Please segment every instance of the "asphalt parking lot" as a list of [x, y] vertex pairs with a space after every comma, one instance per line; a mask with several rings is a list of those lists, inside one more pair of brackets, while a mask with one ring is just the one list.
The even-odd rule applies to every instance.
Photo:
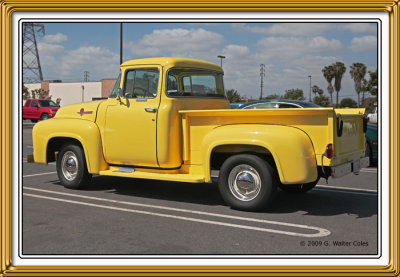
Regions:
[[267, 211], [255, 213], [232, 210], [223, 203], [218, 191], [217, 184], [196, 184], [95, 176], [91, 185], [82, 190], [70, 190], [61, 186], [58, 180], [54, 163], [48, 165], [28, 164], [25, 156], [33, 152], [31, 136], [33, 124], [24, 121], [22, 132], [23, 137], [22, 180], [22, 255], [216, 255], [310, 255], [375, 255], [379, 254], [378, 229], [378, 177], [376, 167], [364, 168], [358, 176], [351, 175], [335, 180], [330, 179], [327, 185], [324, 179], [320, 181], [315, 189], [308, 193], [299, 195], [278, 191], [275, 202]]

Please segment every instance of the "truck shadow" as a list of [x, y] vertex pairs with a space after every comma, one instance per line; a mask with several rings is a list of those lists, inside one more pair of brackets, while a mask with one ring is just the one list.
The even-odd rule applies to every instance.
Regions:
[[[339, 189], [332, 189], [326, 190], [316, 188], [308, 193], [300, 194], [287, 193], [278, 189], [275, 198], [271, 204], [266, 210], [258, 213], [275, 214], [288, 214], [301, 212], [305, 215], [320, 216], [333, 216], [342, 214], [353, 215], [357, 218], [363, 218], [377, 215], [378, 207], [378, 197], [376, 193], [365, 193], [346, 191]], [[211, 183], [186, 183], [124, 178], [101, 176], [97, 176], [92, 179], [92, 183], [82, 190], [87, 191], [102, 191], [115, 194], [140, 198], [196, 204], [211, 206], [226, 206], [219, 193], [217, 182]], [[60, 185], [59, 181], [54, 181], [51, 183]]]
[[324, 190], [316, 188], [307, 193], [301, 194], [286, 193], [280, 190], [279, 189], [273, 203], [269, 209], [272, 213], [281, 214], [291, 213], [300, 211], [304, 211], [305, 215], [324, 216], [331, 216], [343, 214], [356, 216], [358, 218], [363, 218], [377, 215], [378, 207], [378, 197], [376, 193], [361, 193], [345, 191], [340, 189], [334, 189]]
[[103, 176], [98, 176], [92, 179], [92, 183], [84, 190], [110, 190], [110, 193], [137, 197], [142, 198], [155, 199], [206, 205], [225, 205], [224, 202], [219, 193], [218, 188], [216, 183], [194, 183], [174, 182], [153, 180], [139, 179], [123, 178]]

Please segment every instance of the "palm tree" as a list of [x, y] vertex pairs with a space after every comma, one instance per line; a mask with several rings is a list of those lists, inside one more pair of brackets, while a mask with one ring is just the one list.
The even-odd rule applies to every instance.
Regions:
[[351, 68], [350, 73], [351, 77], [354, 81], [355, 90], [358, 96], [358, 107], [360, 107], [360, 93], [362, 85], [362, 81], [363, 81], [366, 74], [366, 66], [362, 63], [354, 63], [349, 67]]
[[328, 85], [327, 90], [330, 95], [331, 103], [333, 106], [333, 101], [332, 97], [333, 91], [332, 80], [334, 77], [334, 75], [333, 66], [325, 66], [323, 70], [322, 68], [323, 75], [326, 80], [328, 83]]
[[333, 66], [333, 68], [335, 81], [335, 85], [334, 86], [337, 94], [336, 97], [336, 102], [337, 106], [339, 104], [338, 99], [339, 92], [341, 88], [341, 81], [344, 74], [346, 70], [345, 64], [341, 62], [337, 62], [331, 66]]

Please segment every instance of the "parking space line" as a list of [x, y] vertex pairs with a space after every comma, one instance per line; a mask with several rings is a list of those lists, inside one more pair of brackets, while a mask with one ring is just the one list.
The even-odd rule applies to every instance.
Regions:
[[45, 175], [54, 174], [58, 172], [44, 172], [46, 173], [41, 173], [28, 175], [24, 175], [23, 178], [30, 177]]
[[342, 187], [336, 186], [322, 185], [318, 185], [314, 188], [332, 189], [338, 189], [343, 190], [354, 193], [366, 193], [370, 194], [372, 193], [377, 194], [378, 191], [376, 190], [362, 189], [358, 188]]
[[[300, 228], [318, 230], [318, 233], [312, 234], [308, 234], [265, 228], [236, 224], [222, 222], [195, 218], [162, 213], [158, 213], [140, 210], [131, 209], [112, 206], [101, 205], [97, 204], [66, 199], [46, 196], [34, 194], [27, 193], [23, 193], [23, 195], [38, 198], [57, 201], [75, 204], [88, 206], [107, 209], [141, 214], [163, 217], [208, 224], [223, 226], [234, 228], [273, 233], [287, 235], [291, 236], [306, 237], [321, 237], [330, 235], [330, 231], [328, 230], [316, 227], [303, 225], [293, 224], [280, 222], [271, 223], [276, 224], [290, 226], [294, 225]], [[262, 222], [264, 220], [258, 220], [256, 219], [250, 220], [247, 218], [234, 217], [241, 220], [254, 221]], [[231, 218], [231, 216], [226, 215], [222, 215], [223, 217], [227, 217]], [[210, 214], [206, 213], [209, 215], [213, 215], [215, 214]], [[136, 202], [131, 204], [137, 204]], [[116, 202], [121, 202], [119, 201], [113, 201]]]
[[224, 214], [211, 213], [199, 211], [184, 209], [168, 207], [164, 206], [152, 205], [139, 203], [122, 201], [105, 198], [101, 198], [61, 192], [46, 190], [30, 187], [24, 187], [24, 189], [53, 194], [83, 198], [91, 200], [103, 201], [113, 203], [143, 207], [148, 208], [153, 208], [165, 210], [173, 211], [203, 215], [215, 217], [227, 218], [232, 219], [252, 222], [256, 222], [268, 224], [278, 225], [291, 227], [307, 229], [312, 229], [320, 232], [320, 231], [324, 230], [317, 227], [282, 222], [265, 220], [250, 218], [246, 218], [235, 216], [228, 215]]

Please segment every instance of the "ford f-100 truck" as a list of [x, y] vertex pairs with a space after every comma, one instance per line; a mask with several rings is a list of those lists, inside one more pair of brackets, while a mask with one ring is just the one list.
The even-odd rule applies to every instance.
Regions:
[[229, 103], [224, 94], [223, 72], [221, 67], [211, 63], [190, 59], [165, 57], [127, 61], [121, 65], [121, 72], [108, 99], [94, 102], [75, 104], [61, 108], [53, 119], [37, 123], [33, 129], [33, 154], [28, 157], [29, 161], [45, 164], [56, 161], [57, 172], [61, 184], [69, 188], [81, 188], [90, 182], [92, 174], [186, 182], [212, 182], [211, 171], [218, 172], [218, 182], [219, 190], [225, 202], [233, 208], [245, 210], [259, 210], [265, 208], [271, 201], [277, 186], [289, 190], [306, 191], [314, 187], [320, 178], [339, 177], [352, 172], [357, 174], [362, 167], [368, 166], [368, 158], [364, 158], [365, 140], [364, 136], [367, 122], [363, 109], [344, 109], [322, 108], [238, 110], [230, 109]]

